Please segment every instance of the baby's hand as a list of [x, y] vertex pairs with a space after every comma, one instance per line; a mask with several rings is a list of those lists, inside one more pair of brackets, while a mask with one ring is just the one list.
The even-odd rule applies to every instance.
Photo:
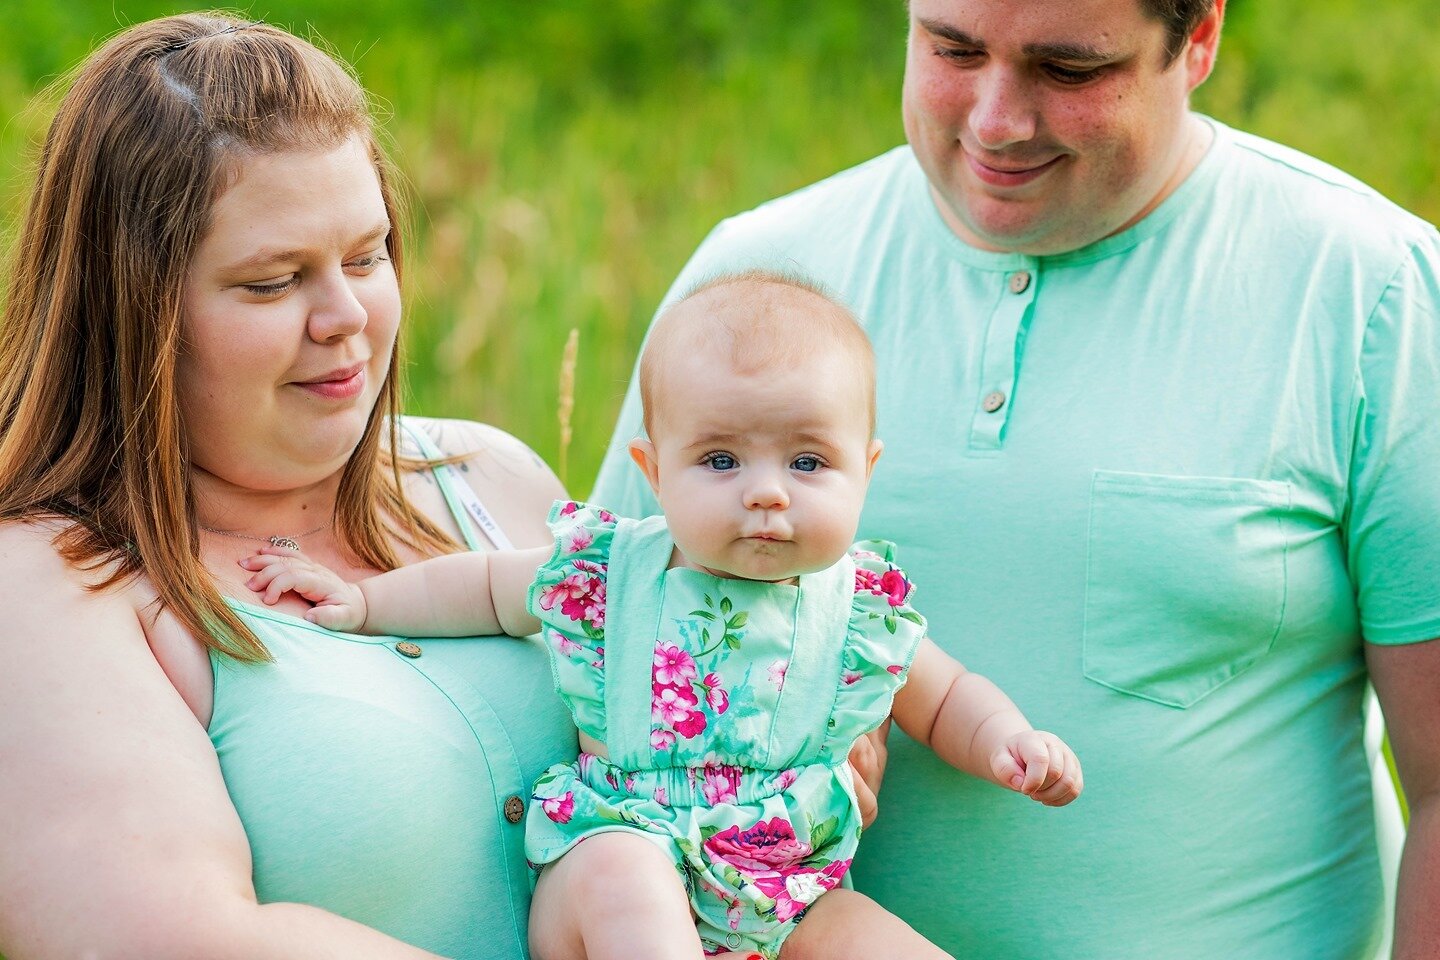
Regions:
[[257, 593], [263, 592], [263, 602], [274, 605], [285, 592], [292, 591], [316, 605], [305, 614], [305, 619], [332, 630], [355, 631], [363, 627], [368, 612], [363, 592], [354, 584], [346, 582], [329, 569], [313, 562], [300, 553], [284, 548], [267, 546], [260, 549], [256, 554], [239, 561], [239, 565], [253, 573], [245, 585]]
[[1083, 787], [1083, 778], [1079, 761], [1071, 749], [1055, 735], [1042, 731], [1028, 730], [1010, 737], [991, 757], [990, 765], [997, 782], [1049, 806], [1061, 806], [1069, 803], [1078, 797]]

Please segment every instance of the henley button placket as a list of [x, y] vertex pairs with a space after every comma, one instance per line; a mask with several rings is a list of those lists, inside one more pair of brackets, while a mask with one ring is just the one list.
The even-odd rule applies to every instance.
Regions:
[[1009, 401], [1013, 395], [1016, 373], [1020, 363], [1018, 344], [1035, 298], [1038, 282], [1038, 263], [1031, 258], [1025, 258], [1027, 264], [1001, 276], [1005, 289], [993, 311], [987, 329], [979, 383], [980, 391], [973, 408], [968, 448], [971, 453], [998, 453], [1002, 447], [1003, 437], [1013, 406]]

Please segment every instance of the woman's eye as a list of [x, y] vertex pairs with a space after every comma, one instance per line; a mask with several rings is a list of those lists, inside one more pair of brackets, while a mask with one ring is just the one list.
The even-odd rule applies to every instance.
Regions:
[[816, 472], [822, 465], [819, 458], [807, 455], [796, 458], [791, 464], [792, 468], [800, 472]]
[[346, 264], [347, 268], [368, 272], [389, 259], [387, 256], [377, 254], [359, 258]]
[[733, 456], [723, 453], [714, 453], [707, 456], [704, 462], [712, 469], [718, 471], [727, 471], [735, 469], [738, 465], [737, 461]]
[[259, 284], [241, 284], [240, 286], [249, 293], [262, 297], [278, 296], [298, 284], [299, 280], [298, 275], [292, 275], [285, 279], [271, 283]]

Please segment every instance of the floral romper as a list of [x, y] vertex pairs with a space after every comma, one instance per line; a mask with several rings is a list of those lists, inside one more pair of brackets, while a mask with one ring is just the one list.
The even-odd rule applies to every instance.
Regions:
[[529, 608], [540, 618], [557, 688], [582, 731], [607, 745], [609, 760], [588, 754], [548, 769], [535, 784], [526, 827], [526, 856], [536, 868], [559, 858], [584, 837], [615, 830], [641, 834], [667, 851], [684, 881], [706, 953], [749, 948], [773, 959], [809, 904], [842, 881], [862, 832], [847, 756], [856, 739], [885, 720], [926, 626], [907, 602], [911, 584], [890, 560], [894, 548], [881, 540], [858, 545], [831, 568], [800, 577], [797, 586], [717, 577], [687, 568], [667, 569], [674, 546], [662, 516], [631, 522], [589, 505], [560, 501], [549, 514], [557, 546], [529, 591]]

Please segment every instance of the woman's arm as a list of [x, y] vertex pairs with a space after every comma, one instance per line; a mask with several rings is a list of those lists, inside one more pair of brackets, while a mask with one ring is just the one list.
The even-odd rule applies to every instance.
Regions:
[[970, 774], [1024, 794], [1049, 805], [1064, 805], [1079, 795], [1082, 785], [1080, 766], [1071, 749], [1052, 734], [1035, 731], [1010, 698], [984, 676], [972, 673], [926, 638], [920, 644], [910, 668], [908, 681], [896, 696], [892, 713], [906, 734], [932, 749], [942, 760]]
[[11, 960], [43, 960], [89, 956], [150, 958], [361, 958], [415, 960], [431, 955], [322, 910], [300, 904], [257, 904], [247, 839], [225, 788], [211, 742], [151, 655], [132, 597], [122, 590], [89, 592], [81, 575], [64, 564], [48, 542], [53, 532], [38, 525], [0, 525], [0, 610], [5, 610], [0, 652], [0, 864], [0, 952]]

